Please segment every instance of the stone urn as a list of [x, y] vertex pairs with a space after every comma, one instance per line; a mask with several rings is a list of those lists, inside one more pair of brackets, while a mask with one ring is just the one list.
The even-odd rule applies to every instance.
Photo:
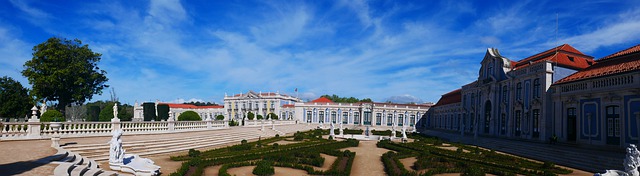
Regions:
[[52, 134], [51, 140], [52, 142], [51, 147], [59, 147], [59, 143], [60, 137], [59, 133], [58, 133], [62, 124], [61, 122], [50, 122], [50, 127], [53, 131], [53, 136]]

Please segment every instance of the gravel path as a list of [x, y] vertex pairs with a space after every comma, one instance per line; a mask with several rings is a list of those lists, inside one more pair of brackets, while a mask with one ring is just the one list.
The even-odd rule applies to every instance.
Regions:
[[377, 141], [360, 141], [358, 147], [353, 147], [342, 149], [345, 150], [349, 150], [356, 153], [353, 165], [351, 171], [351, 176], [363, 176], [386, 175], [383, 164], [381, 160], [381, 156], [389, 150], [381, 148], [377, 148], [376, 145]]

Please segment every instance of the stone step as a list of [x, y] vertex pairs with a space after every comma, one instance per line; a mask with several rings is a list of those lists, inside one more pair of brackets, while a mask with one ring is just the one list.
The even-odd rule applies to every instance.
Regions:
[[[206, 135], [192, 136], [183, 138], [173, 139], [164, 139], [160, 141], [156, 140], [152, 140], [136, 141], [123, 142], [123, 146], [125, 149], [128, 148], [144, 147], [150, 144], [168, 144], [184, 142], [193, 141], [193, 140], [212, 139], [218, 137], [213, 135], [208, 134]], [[86, 150], [99, 150], [101, 149], [108, 150], [109, 146], [108, 144], [100, 143], [96, 144], [85, 144], [81, 147], [74, 147], [64, 148], [66, 149], [75, 151]], [[233, 132], [235, 133], [228, 133], [222, 136], [233, 136], [233, 134], [243, 134], [240, 132], [236, 132], [238, 133]]]
[[[217, 137], [210, 137], [191, 141], [187, 142], [176, 142], [160, 144], [147, 144], [146, 146], [133, 148], [124, 148], [127, 153], [134, 153], [142, 156], [142, 152], [156, 151], [160, 151], [177, 147], [186, 146], [191, 146], [197, 144], [207, 144], [211, 142], [215, 142], [218, 141], [224, 143], [239, 142], [238, 139], [251, 138], [258, 138], [258, 135], [246, 134], [235, 134], [237, 135], [232, 135], [219, 138], [215, 140], [208, 140], [210, 139], [214, 139]], [[93, 150], [73, 151], [83, 153], [84, 156], [91, 158], [93, 158], [97, 156], [106, 155], [108, 156], [109, 150], [108, 146], [99, 150]]]

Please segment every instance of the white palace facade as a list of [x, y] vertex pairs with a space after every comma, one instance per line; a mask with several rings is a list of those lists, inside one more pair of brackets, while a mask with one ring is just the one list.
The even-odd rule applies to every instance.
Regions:
[[427, 113], [427, 123], [430, 128], [449, 130], [470, 134], [541, 141], [557, 140], [561, 142], [614, 146], [619, 147], [638, 142], [640, 119], [640, 46], [635, 46], [600, 59], [595, 60], [567, 44], [565, 44], [517, 61], [512, 61], [501, 55], [497, 49], [489, 48], [482, 60], [477, 80], [463, 86], [459, 89], [443, 95], [436, 105]]
[[[252, 113], [267, 118], [272, 113], [278, 116], [276, 120], [293, 120], [299, 123], [324, 124], [332, 123], [339, 124], [361, 126], [400, 127], [404, 126], [411, 127], [415, 127], [433, 104], [401, 104], [369, 102], [345, 103], [336, 103], [326, 98], [322, 97], [309, 102], [304, 102], [298, 98], [277, 92], [259, 92], [247, 91], [249, 92], [224, 97], [224, 106], [199, 106], [179, 104], [163, 103], [155, 103], [158, 104], [167, 104], [170, 109], [170, 113], [176, 117], [181, 113], [188, 111], [194, 111], [200, 115], [203, 120], [213, 120], [218, 115], [223, 115], [226, 120], [242, 121], [246, 119], [248, 113]], [[135, 106], [135, 117], [143, 117], [144, 110], [142, 106]]]

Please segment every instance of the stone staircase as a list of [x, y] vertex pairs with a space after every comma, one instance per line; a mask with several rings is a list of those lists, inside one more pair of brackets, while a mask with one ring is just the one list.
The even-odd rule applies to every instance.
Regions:
[[540, 161], [547, 161], [555, 163], [559, 165], [596, 173], [603, 173], [608, 169], [612, 169], [623, 170], [623, 162], [625, 154], [623, 149], [619, 152], [585, 148], [583, 147], [560, 144], [553, 145], [545, 143], [513, 139], [506, 139], [490, 137], [480, 137], [474, 140], [472, 135], [466, 135], [463, 137], [458, 133], [452, 133], [429, 130], [421, 132], [433, 136], [438, 136], [446, 140], [479, 146], [481, 147], [515, 155]]
[[55, 155], [51, 156], [49, 161], [53, 163], [58, 164], [54, 170], [54, 175], [57, 176], [112, 176], [119, 175], [115, 172], [102, 170], [96, 161], [82, 156], [77, 153], [71, 152], [59, 147], [55, 147], [58, 151]]
[[[195, 135], [188, 133], [184, 133], [180, 137], [162, 138], [162, 135], [149, 135], [149, 139], [131, 141], [123, 140], [123, 147], [126, 153], [137, 154], [143, 157], [153, 155], [186, 151], [190, 149], [204, 149], [231, 143], [239, 143], [242, 139], [251, 140], [256, 140], [260, 138], [272, 137], [278, 134], [281, 136], [293, 134], [296, 131], [305, 131], [309, 129], [304, 125], [297, 124], [293, 125], [282, 125], [276, 126], [276, 130], [272, 130], [270, 125], [267, 129], [266, 125], [263, 132], [259, 127], [233, 127], [229, 129], [215, 130], [205, 133], [199, 133]], [[106, 141], [102, 143], [80, 144], [64, 146], [64, 149], [77, 153], [85, 157], [90, 158], [96, 161], [106, 161], [109, 157], [109, 146]]]
[[[243, 139], [249, 140], [256, 139], [261, 135], [259, 130], [255, 128], [232, 128], [234, 129], [216, 130], [209, 133], [190, 136], [189, 133], [184, 133], [184, 137], [162, 138], [162, 135], [150, 135], [148, 139], [133, 141], [123, 141], [123, 148], [125, 149], [125, 153], [136, 154], [140, 156], [147, 156], [159, 154], [185, 151], [192, 149], [199, 149], [206, 148], [229, 143], [238, 142]], [[73, 145], [65, 146], [64, 149], [66, 149], [97, 161], [105, 161], [109, 159], [109, 145], [105, 143], [100, 143]]]

